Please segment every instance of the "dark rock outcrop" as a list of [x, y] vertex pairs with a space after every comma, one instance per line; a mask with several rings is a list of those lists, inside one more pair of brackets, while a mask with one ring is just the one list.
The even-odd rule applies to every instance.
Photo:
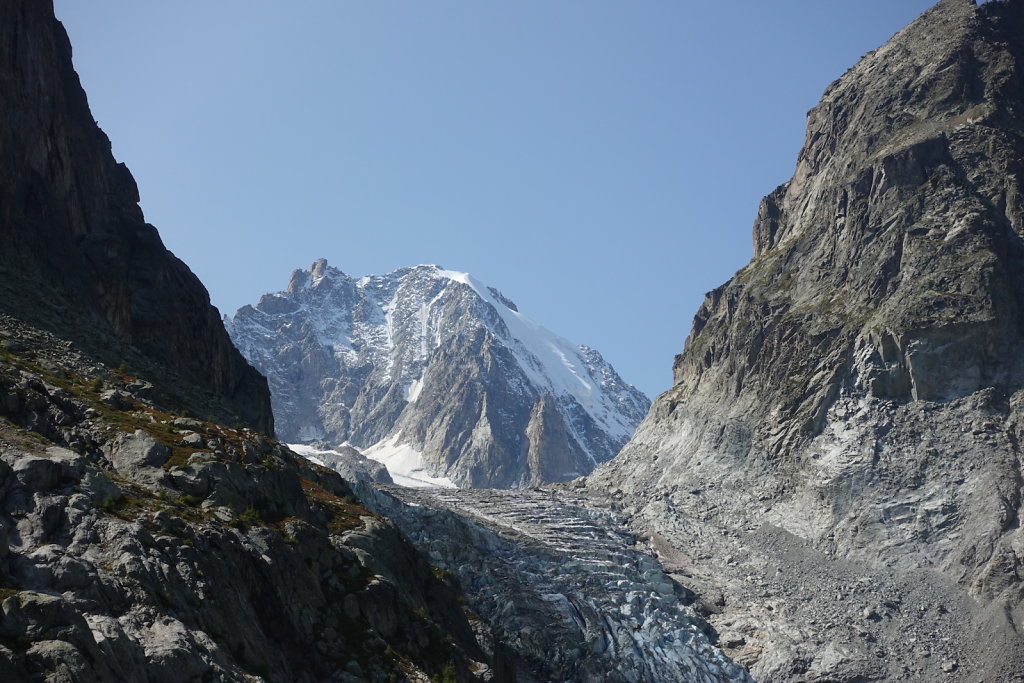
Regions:
[[167, 404], [230, 422], [242, 422], [271, 435], [273, 424], [266, 382], [234, 349], [204, 287], [185, 265], [165, 249], [155, 228], [146, 223], [138, 204], [138, 189], [128, 169], [114, 160], [109, 140], [95, 123], [71, 61], [71, 47], [61, 24], [54, 18], [51, 0], [11, 0], [0, 7], [0, 210], [0, 310], [62, 336], [113, 367], [125, 362], [132, 371], [153, 382]]
[[1024, 674], [1018, 629], [1024, 621], [1024, 539], [1019, 524], [1024, 496], [1020, 442], [1024, 400], [1024, 76], [1024, 2], [944, 0], [832, 84], [808, 118], [807, 136], [793, 178], [763, 200], [754, 228], [755, 259], [731, 280], [708, 295], [675, 366], [675, 387], [659, 398], [623, 455], [590, 478], [595, 490], [619, 490], [665, 560], [710, 591], [724, 591], [720, 627], [741, 630], [736, 655], [764, 680], [957, 680], [1010, 680]]

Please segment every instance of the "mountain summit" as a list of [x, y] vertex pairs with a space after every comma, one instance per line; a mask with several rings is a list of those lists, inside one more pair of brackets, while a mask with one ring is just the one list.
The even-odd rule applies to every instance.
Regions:
[[[633, 502], [633, 514], [663, 540], [664, 558], [706, 558], [685, 570], [718, 586], [733, 609], [715, 627], [760, 624], [735, 636], [737, 655], [759, 680], [784, 680], [798, 670], [804, 680], [940, 680], [964, 666], [965, 680], [1017, 680], [1024, 666], [1018, 629], [1024, 622], [1024, 482], [1022, 478], [1024, 423], [1024, 67], [1024, 1], [943, 0], [833, 83], [810, 114], [794, 177], [763, 200], [754, 228], [755, 259], [707, 297], [675, 366], [675, 387], [660, 397], [623, 454], [590, 481]], [[741, 616], [738, 604], [763, 606]]]
[[350, 443], [385, 461], [400, 459], [463, 485], [477, 487], [514, 487], [573, 478], [612, 458], [631, 435], [650, 404], [643, 394], [623, 381], [595, 349], [571, 344], [523, 315], [509, 299], [469, 275], [429, 265], [400, 269], [385, 275], [353, 278], [319, 259], [309, 270], [295, 270], [286, 291], [265, 295], [255, 307], [245, 306], [226, 322], [230, 335], [246, 357], [270, 380], [279, 436], [286, 441]]

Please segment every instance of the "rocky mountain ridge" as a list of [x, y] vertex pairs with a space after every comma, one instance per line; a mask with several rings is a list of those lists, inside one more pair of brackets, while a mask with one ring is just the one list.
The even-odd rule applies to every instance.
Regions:
[[256, 307], [245, 306], [226, 322], [229, 332], [241, 351], [270, 380], [279, 435], [288, 442], [346, 443], [386, 459], [398, 450], [422, 460], [435, 477], [447, 477], [461, 486], [512, 487], [569, 479], [586, 473], [616, 454], [645, 413], [649, 402], [638, 390], [626, 384], [596, 350], [567, 342], [521, 314], [509, 299], [469, 275], [433, 266], [400, 269], [387, 275], [352, 278], [320, 259], [307, 271], [294, 271], [287, 291], [264, 295]]
[[[723, 592], [723, 620], [745, 624], [737, 656], [759, 680], [1014, 680], [1024, 674], [1018, 630], [1024, 613], [1024, 542], [1019, 525], [1023, 495], [1021, 436], [1024, 238], [1024, 2], [943, 0], [832, 84], [808, 117], [807, 134], [794, 177], [763, 200], [754, 227], [755, 258], [730, 281], [707, 295], [675, 367], [675, 387], [660, 397], [621, 455], [588, 478], [590, 489], [620, 500], [636, 527], [689, 584]], [[798, 594], [752, 594], [752, 585], [778, 585], [779, 574], [792, 578]]]
[[[71, 65], [47, 82], [23, 77], [69, 56], [46, 4], [17, 0], [0, 10], [7, 23], [0, 73], [11, 122], [25, 118], [30, 163], [0, 163], [10, 182], [0, 210], [17, 259], [60, 266], [60, 250], [39, 256], [61, 213], [83, 217], [81, 252], [109, 243], [107, 266], [135, 268], [124, 282], [68, 271], [29, 271], [11, 258], [0, 281], [10, 294], [0, 318], [0, 678], [15, 680], [629, 680], [745, 680], [784, 681], [1012, 681], [1024, 677], [1020, 629], [1024, 599], [1021, 450], [1024, 223], [1020, 167], [1024, 156], [1024, 0], [944, 0], [834, 83], [812, 113], [795, 178], [764, 200], [755, 227], [755, 260], [709, 297], [676, 364], [676, 386], [658, 400], [621, 456], [556, 491], [422, 491], [354, 486], [266, 437], [258, 409], [236, 426], [222, 424], [258, 404], [259, 391], [233, 395], [228, 384], [188, 378], [232, 365], [200, 323], [216, 314], [190, 287], [170, 318], [146, 322], [179, 282], [167, 256], [115, 259], [148, 250], [117, 229], [92, 234], [93, 225], [124, 226], [122, 206], [78, 210], [126, 194], [105, 185], [102, 136], [72, 137], [75, 154], [60, 152], [67, 130], [93, 130], [91, 118], [57, 116]], [[516, 374], [526, 355], [499, 332], [524, 323], [511, 301], [471, 279], [434, 268], [408, 270], [420, 298], [386, 307], [402, 282], [366, 279], [380, 294], [331, 326], [363, 325], [368, 345], [324, 349], [316, 319], [278, 327], [307, 369], [384, 349], [389, 388], [354, 392], [367, 410], [382, 405], [367, 428], [387, 443], [389, 411], [422, 404], [431, 389], [420, 355], [443, 357], [443, 390], [482, 398], [462, 434], [478, 445], [501, 420], [500, 402], [537, 377], [550, 389], [614, 381], [586, 351], [552, 341], [579, 372], [556, 375], [542, 359]], [[557, 391], [532, 393], [518, 455], [501, 481], [520, 486], [586, 462], [567, 443], [603, 420], [583, 393], [566, 392], [583, 411], [560, 408]], [[429, 351], [432, 302], [460, 321], [470, 310], [494, 322]], [[353, 290], [323, 264], [293, 278], [296, 292]], [[453, 403], [429, 417], [409, 414], [401, 432], [429, 422], [464, 425]], [[482, 449], [471, 466], [444, 472], [482, 483], [496, 450]], [[284, 296], [269, 298], [267, 315], [295, 313]], [[14, 126], [0, 149], [22, 150]], [[79, 316], [76, 296], [99, 296]], [[189, 353], [196, 356], [180, 374], [170, 366]], [[545, 463], [542, 457], [557, 447], [570, 456]], [[40, 134], [33, 117], [55, 124]], [[474, 343], [486, 351], [456, 358]]]

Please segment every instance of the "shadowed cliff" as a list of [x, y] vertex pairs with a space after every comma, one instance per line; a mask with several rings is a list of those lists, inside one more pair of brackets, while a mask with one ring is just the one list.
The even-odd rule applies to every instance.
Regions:
[[0, 310], [71, 340], [83, 350], [114, 367], [124, 362], [133, 372], [154, 383], [165, 404], [231, 422], [242, 422], [271, 435], [273, 424], [266, 381], [234, 349], [203, 285], [179, 259], [165, 249], [155, 228], [145, 222], [139, 203], [138, 189], [128, 169], [114, 160], [109, 140], [94, 121], [72, 64], [70, 43], [48, 0], [11, 0], [0, 4], [0, 214]]

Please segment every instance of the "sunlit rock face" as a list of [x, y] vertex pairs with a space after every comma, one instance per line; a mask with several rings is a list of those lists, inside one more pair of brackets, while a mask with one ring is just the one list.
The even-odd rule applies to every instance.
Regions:
[[[781, 542], [758, 546], [754, 536], [773, 528], [792, 535], [816, 571], [866, 580], [856, 589], [835, 578], [804, 579], [783, 602], [794, 614], [759, 614], [766, 627], [740, 645], [757, 678], [783, 680], [783, 669], [800, 660], [811, 678], [944, 676], [1002, 648], [1022, 651], [1012, 627], [1023, 619], [1024, 538], [1020, 529], [1022, 490], [1020, 442], [1024, 399], [1024, 3], [944, 0], [833, 83], [808, 117], [807, 136], [793, 178], [763, 200], [754, 227], [754, 259], [731, 280], [707, 295], [675, 367], [675, 387], [660, 397], [623, 453], [588, 479], [594, 490], [618, 492], [631, 507], [638, 524], [669, 539], [664, 556], [711, 556], [701, 573], [739, 595], [752, 590], [730, 582], [730, 572], [795, 571], [793, 555], [782, 556]], [[926, 583], [944, 611], [937, 617], [930, 602], [914, 617], [907, 606], [881, 611], [887, 591], [905, 598]], [[957, 619], [968, 632], [962, 646], [944, 642]], [[1019, 659], [991, 658], [1016, 676], [1022, 670]], [[707, 531], [718, 526], [741, 537], [726, 541]], [[901, 638], [912, 632], [935, 656]], [[822, 641], [835, 641], [840, 649], [826, 653]], [[991, 681], [1002, 678], [978, 663]], [[908, 579], [917, 570], [932, 579]]]

